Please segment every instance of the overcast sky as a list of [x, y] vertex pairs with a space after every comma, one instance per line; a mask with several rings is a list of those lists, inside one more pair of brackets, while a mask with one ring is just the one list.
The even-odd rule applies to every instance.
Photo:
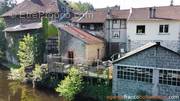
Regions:
[[[133, 7], [134, 8], [141, 7], [156, 6], [165, 6], [170, 5], [171, 0], [68, 0], [71, 1], [77, 1], [75, 2], [79, 1], [84, 2], [88, 2], [92, 4], [94, 4], [92, 5], [96, 8], [101, 8], [109, 6], [109, 7], [112, 6], [116, 5], [120, 5], [122, 9], [125, 9]], [[174, 0], [174, 4], [176, 5], [180, 5], [180, 0]], [[19, 2], [17, 3], [24, 1], [22, 0], [16, 0]]]

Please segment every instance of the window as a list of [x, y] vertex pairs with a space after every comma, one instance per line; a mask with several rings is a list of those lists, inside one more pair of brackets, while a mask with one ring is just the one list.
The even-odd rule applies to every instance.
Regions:
[[136, 32], [138, 34], [145, 34], [145, 25], [137, 25]]
[[160, 25], [159, 28], [159, 33], [162, 33], [160, 34], [164, 33], [168, 33], [169, 31], [169, 25]]
[[159, 83], [161, 84], [172, 85], [176, 86], [180, 86], [180, 71], [165, 70], [160, 70], [159, 73]]
[[90, 30], [94, 30], [95, 28], [93, 24], [90, 25]]
[[119, 29], [120, 27], [120, 22], [119, 21], [121, 20], [113, 20], [112, 23], [112, 28], [115, 29]]
[[97, 49], [97, 59], [100, 59], [100, 49]]
[[145, 82], [152, 83], [152, 80], [153, 76], [152, 78], [153, 72], [153, 70], [148, 68], [143, 68], [133, 67], [119, 66], [117, 68], [117, 78], [130, 80], [139, 81]]
[[116, 20], [111, 21], [114, 23], [112, 24], [117, 24], [119, 22]]
[[118, 31], [114, 31], [113, 34], [113, 38], [120, 38], [120, 32]]
[[121, 29], [125, 29], [126, 27], [126, 20], [121, 20], [121, 24], [120, 27]]
[[49, 55], [50, 53], [54, 54], [58, 53], [58, 39], [54, 38], [49, 38], [47, 41], [47, 48]]

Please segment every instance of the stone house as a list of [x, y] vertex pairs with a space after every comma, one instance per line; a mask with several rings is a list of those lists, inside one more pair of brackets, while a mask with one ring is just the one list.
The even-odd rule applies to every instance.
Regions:
[[[149, 43], [130, 52], [126, 54], [122, 57], [114, 61], [113, 76], [113, 94], [116, 95], [120, 96], [127, 95], [132, 96], [136, 95], [139, 91], [144, 91], [151, 95], [157, 96], [179, 96], [180, 94], [180, 54], [177, 53], [163, 46], [161, 46], [159, 42], [155, 43], [149, 42], [151, 43]], [[173, 99], [173, 101], [179, 101], [179, 99]]]
[[38, 35], [42, 32], [41, 29], [42, 27], [41, 20], [43, 17], [47, 17], [51, 22], [57, 22], [68, 16], [70, 10], [66, 4], [66, 3], [61, 2], [58, 0], [23, 0], [25, 1], [21, 3], [16, 6], [9, 11], [2, 15], [0, 16], [5, 19], [6, 25], [6, 27], [4, 31], [5, 33], [6, 38], [8, 42], [7, 48], [6, 55], [8, 61], [14, 63], [14, 64], [18, 64], [17, 56], [16, 55], [15, 51], [17, 51], [18, 44], [17, 46], [18, 40], [20, 40], [25, 34], [30, 33], [28, 34]]
[[118, 6], [114, 6], [116, 7], [110, 7], [106, 8], [96, 9], [92, 11], [88, 11], [85, 13], [80, 17], [75, 18], [71, 21], [76, 24], [75, 25], [84, 30], [87, 31], [92, 34], [97, 36], [98, 37], [103, 38], [106, 43], [106, 52], [107, 56], [111, 56], [112, 54], [119, 53], [123, 51], [124, 53], [126, 50], [126, 44], [127, 40], [126, 35], [127, 37], [126, 30], [126, 25], [129, 14], [129, 10], [120, 10], [120, 7]]
[[75, 64], [91, 64], [96, 61], [98, 60], [102, 60], [103, 56], [104, 58], [104, 53], [105, 49], [103, 48], [105, 48], [103, 40], [100, 39], [78, 28], [71, 25], [55, 24], [59, 29], [61, 33], [60, 38], [61, 36], [60, 47], [60, 51], [62, 58], [62, 59], [64, 63]]

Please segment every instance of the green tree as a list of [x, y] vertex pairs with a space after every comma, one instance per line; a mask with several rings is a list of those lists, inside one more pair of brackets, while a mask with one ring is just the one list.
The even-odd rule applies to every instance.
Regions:
[[[60, 52], [60, 36], [61, 34], [58, 28], [57, 28], [52, 24], [49, 23], [48, 18], [45, 17], [45, 19], [44, 17], [42, 22], [43, 28], [42, 27], [43, 31], [42, 29], [43, 35], [42, 34], [43, 38], [41, 40], [43, 41], [41, 41], [43, 44], [42, 48], [40, 48], [45, 50], [46, 42], [47, 39], [48, 41], [48, 38], [53, 37], [58, 37], [58, 47], [57, 47], [59, 50]], [[48, 52], [44, 51], [44, 54]]]
[[35, 50], [34, 41], [34, 37], [29, 35], [28, 33], [27, 35], [25, 35], [23, 39], [19, 42], [19, 46], [18, 55], [20, 63], [20, 66], [24, 68], [24, 67], [34, 64], [35, 60], [34, 62], [35, 58], [34, 59], [35, 54]]
[[17, 80], [21, 82], [25, 79], [25, 75], [26, 75], [25, 71], [24, 71], [26, 66], [33, 65], [35, 62], [35, 57], [34, 59], [35, 53], [34, 38], [34, 37], [29, 35], [28, 33], [27, 35], [25, 35], [23, 39], [19, 42], [19, 44], [18, 55], [17, 53], [19, 60], [20, 64], [20, 68], [18, 69], [11, 69], [11, 71], [9, 75], [9, 79], [13, 80]]
[[0, 40], [1, 38], [0, 43], [0, 58], [1, 60], [5, 60], [5, 56], [6, 44], [5, 35], [3, 31], [3, 30], [5, 27], [5, 23], [3, 19], [0, 19]]
[[89, 10], [94, 10], [94, 8], [92, 4], [88, 3], [87, 2], [83, 3], [79, 1], [80, 2], [75, 2], [69, 1], [70, 6], [75, 10], [77, 11], [84, 12], [88, 11]]
[[66, 100], [71, 101], [74, 99], [75, 95], [79, 93], [82, 89], [83, 82], [81, 73], [80, 73], [78, 69], [73, 68], [68, 71], [68, 76], [63, 80], [62, 80], [56, 89], [56, 91], [61, 95], [59, 96], [63, 96]]
[[17, 3], [16, 0], [4, 0], [1, 5], [0, 8], [0, 15], [8, 11], [14, 7]]
[[46, 41], [49, 37], [58, 36], [58, 30], [53, 24], [49, 24], [48, 18], [45, 17], [45, 19], [44, 17], [42, 23], [43, 27], [43, 31], [45, 39]]

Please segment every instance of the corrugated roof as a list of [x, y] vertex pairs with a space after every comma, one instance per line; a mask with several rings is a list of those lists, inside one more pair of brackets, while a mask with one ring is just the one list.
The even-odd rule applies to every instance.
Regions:
[[163, 19], [172, 20], [180, 20], [180, 6], [163, 6], [159, 7], [155, 7], [156, 11], [155, 16], [154, 18], [150, 18], [150, 9], [149, 11], [150, 7], [142, 8], [132, 8], [132, 13], [129, 19], [130, 20], [159, 20]]
[[40, 23], [32, 23], [28, 24], [21, 24], [11, 27], [4, 28], [6, 29], [3, 31], [7, 32], [10, 32], [23, 31], [27, 30], [38, 29], [42, 28], [42, 24]]
[[45, 12], [43, 13], [56, 13], [60, 12], [58, 5], [58, 0], [24, 0], [23, 2], [19, 4], [9, 11], [2, 15], [3, 16], [11, 16], [18, 15], [33, 14]]
[[100, 39], [94, 36], [89, 33], [82, 30], [76, 27], [70, 25], [56, 24], [54, 25], [65, 31], [77, 38], [78, 38], [83, 41], [87, 43], [88, 44], [92, 44], [103, 43], [103, 40]]

